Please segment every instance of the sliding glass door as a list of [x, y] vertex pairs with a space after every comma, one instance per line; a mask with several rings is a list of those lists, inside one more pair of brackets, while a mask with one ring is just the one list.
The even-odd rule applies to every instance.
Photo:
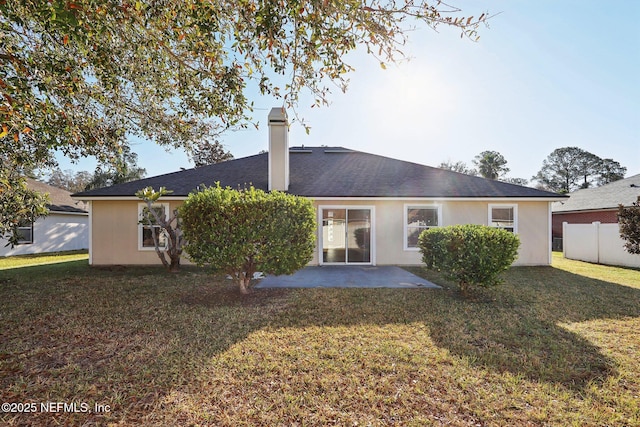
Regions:
[[372, 238], [371, 234], [372, 212], [371, 208], [322, 208], [322, 262], [329, 264], [349, 264], [353, 263], [368, 264], [372, 263]]

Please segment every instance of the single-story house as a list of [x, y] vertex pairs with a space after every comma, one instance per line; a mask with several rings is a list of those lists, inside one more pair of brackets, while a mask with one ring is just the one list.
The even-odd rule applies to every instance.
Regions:
[[618, 222], [617, 214], [619, 205], [630, 206], [633, 202], [640, 202], [640, 174], [639, 174], [598, 187], [583, 189], [572, 192], [568, 200], [557, 201], [552, 204], [552, 217], [553, 221], [552, 230], [553, 238], [563, 238], [563, 221], [572, 224], [590, 224], [594, 222], [605, 224], [610, 223], [614, 224]]
[[34, 223], [22, 224], [19, 228], [21, 238], [18, 245], [13, 247], [7, 246], [7, 241], [0, 239], [0, 256], [7, 256], [87, 249], [89, 248], [89, 215], [85, 203], [72, 199], [70, 192], [32, 179], [27, 177], [27, 187], [32, 190], [49, 195], [49, 215], [37, 219]]
[[490, 180], [340, 147], [289, 147], [287, 116], [282, 108], [273, 108], [269, 115], [269, 151], [265, 153], [75, 194], [74, 198], [88, 202], [91, 226], [90, 243], [90, 263], [94, 265], [125, 264], [158, 264], [149, 229], [137, 222], [145, 206], [134, 194], [149, 185], [157, 189], [162, 186], [174, 192], [162, 199], [158, 207], [170, 212], [202, 184], [210, 186], [219, 181], [221, 185], [236, 188], [250, 185], [266, 191], [279, 190], [312, 199], [317, 210], [317, 249], [311, 264], [417, 265], [421, 263], [421, 256], [417, 247], [417, 237], [422, 230], [432, 227], [472, 223], [504, 228], [519, 235], [522, 243], [516, 265], [548, 265], [551, 261], [551, 202], [566, 198], [562, 195], [497, 181]]

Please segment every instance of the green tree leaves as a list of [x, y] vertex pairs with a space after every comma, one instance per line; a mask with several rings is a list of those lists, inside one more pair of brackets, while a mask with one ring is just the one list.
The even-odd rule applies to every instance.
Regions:
[[511, 170], [506, 167], [507, 161], [499, 152], [493, 151], [484, 151], [477, 155], [473, 161], [474, 165], [476, 165], [478, 172], [484, 178], [495, 180], [499, 179]]
[[618, 220], [621, 238], [626, 241], [624, 245], [625, 249], [631, 254], [640, 254], [640, 204], [634, 202], [631, 206], [626, 207], [622, 205], [619, 205], [618, 214]]
[[8, 240], [7, 246], [13, 247], [21, 239], [17, 227], [31, 224], [38, 218], [47, 214], [49, 210], [45, 207], [48, 200], [47, 195], [43, 195], [27, 188], [26, 181], [16, 170], [8, 168], [0, 168], [0, 207], [0, 238]]
[[422, 259], [428, 269], [440, 271], [449, 279], [457, 281], [462, 292], [466, 293], [472, 286], [491, 286], [499, 283], [498, 274], [509, 268], [516, 258], [520, 242], [519, 237], [515, 234], [503, 229], [479, 225], [459, 225], [444, 227], [436, 227], [423, 231], [419, 238], [419, 247], [422, 254]]
[[253, 104], [247, 97], [248, 86], [257, 86], [262, 93], [276, 96], [294, 111], [302, 90], [311, 91], [318, 105], [328, 103], [329, 87], [336, 85], [343, 91], [347, 86], [346, 73], [353, 70], [346, 61], [346, 54], [361, 46], [387, 64], [399, 56], [409, 27], [407, 19], [430, 26], [447, 25], [459, 28], [463, 34], [473, 37], [486, 16], [476, 19], [457, 16], [460, 11], [441, 2], [380, 0], [362, 1], [299, 1], [215, 0], [203, 2], [198, 0], [127, 1], [115, 0], [12, 0], [0, 2], [0, 159], [19, 168], [56, 167], [55, 156], [59, 152], [71, 159], [94, 155], [101, 164], [117, 161], [132, 135], [192, 153], [198, 141], [214, 142], [225, 130], [248, 125]]
[[611, 159], [603, 159], [589, 152], [578, 147], [563, 147], [555, 150], [543, 161], [542, 168], [533, 178], [549, 190], [561, 193], [568, 193], [579, 188], [588, 188], [594, 183], [602, 185], [624, 178], [626, 167]]
[[251, 187], [241, 191], [228, 188], [222, 188], [218, 185], [191, 194], [180, 208], [184, 236], [187, 242], [185, 249], [191, 260], [200, 265], [206, 265], [215, 270], [227, 273], [237, 282], [242, 293], [246, 293], [254, 273], [258, 271], [269, 274], [290, 274], [303, 267], [312, 259], [316, 233], [315, 211], [310, 200], [276, 191], [268, 193]]
[[221, 0], [206, 2], [191, 0], [138, 1], [96, 0], [53, 1], [25, 0], [0, 2], [0, 87], [2, 91], [0, 119], [4, 144], [0, 153], [15, 156], [19, 163], [52, 163], [54, 150], [60, 150], [70, 157], [93, 155], [104, 161], [117, 154], [130, 136], [137, 135], [164, 145], [189, 149], [194, 142], [214, 139], [226, 129], [245, 124], [252, 106], [245, 93], [249, 82], [256, 83], [263, 93], [281, 97], [289, 107], [295, 107], [300, 90], [309, 89], [319, 103], [326, 103], [330, 85], [345, 89], [347, 85], [345, 74], [352, 69], [346, 62], [345, 55], [361, 44], [386, 64], [397, 57], [406, 38], [407, 18], [435, 27], [440, 24], [458, 27], [463, 34], [471, 35], [487, 17], [449, 19], [460, 11], [440, 3], [416, 2], [372, 1], [365, 7], [361, 1], [267, 2], [252, 0]]

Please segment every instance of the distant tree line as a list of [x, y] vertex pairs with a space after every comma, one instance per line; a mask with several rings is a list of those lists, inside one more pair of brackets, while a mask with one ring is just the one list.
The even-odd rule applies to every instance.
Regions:
[[596, 155], [577, 147], [565, 147], [554, 150], [543, 162], [542, 169], [533, 177], [542, 188], [561, 193], [567, 193], [575, 190], [604, 185], [623, 178], [626, 173], [627, 169], [618, 162], [608, 158], [603, 159]]
[[114, 163], [99, 164], [93, 173], [82, 171], [75, 172], [71, 170], [67, 170], [63, 171], [59, 168], [54, 169], [51, 173], [47, 181], [48, 184], [56, 187], [65, 189], [73, 193], [98, 188], [110, 186], [143, 178], [146, 174], [146, 170], [137, 165], [137, 154], [130, 151], [129, 147], [125, 147]]
[[[610, 158], [603, 158], [577, 147], [563, 147], [555, 150], [545, 159], [539, 172], [530, 179], [537, 182], [536, 188], [559, 193], [566, 193], [579, 189], [588, 188], [592, 186], [600, 186], [624, 178], [627, 168]], [[505, 176], [511, 170], [506, 166], [507, 160], [497, 151], [483, 151], [474, 158], [473, 163], [475, 167], [469, 167], [462, 161], [453, 162], [449, 161], [440, 163], [439, 168], [475, 176], [481, 176], [485, 178], [522, 185], [527, 185], [529, 181], [523, 178], [515, 178]]]
[[511, 170], [506, 166], [507, 161], [500, 152], [486, 150], [480, 153], [472, 161], [475, 167], [470, 167], [465, 163], [461, 161], [453, 162], [449, 161], [440, 163], [439, 168], [474, 176], [481, 176], [488, 179], [496, 180], [526, 186], [529, 180], [522, 178], [507, 177], [506, 174]]
[[[94, 172], [67, 170], [63, 171], [59, 168], [52, 170], [47, 181], [49, 185], [65, 189], [73, 193], [99, 188], [132, 181], [144, 178], [147, 171], [137, 165], [138, 155], [125, 146], [116, 162], [97, 165]], [[221, 143], [215, 142], [203, 141], [196, 144], [190, 156], [196, 167], [200, 167], [232, 159], [233, 155], [229, 151], [225, 151]]]

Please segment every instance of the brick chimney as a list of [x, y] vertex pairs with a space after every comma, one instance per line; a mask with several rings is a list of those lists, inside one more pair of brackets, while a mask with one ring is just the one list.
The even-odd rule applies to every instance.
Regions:
[[269, 130], [269, 147], [268, 156], [269, 166], [268, 170], [269, 176], [269, 190], [288, 191], [289, 183], [289, 157], [288, 134], [288, 125], [286, 111], [281, 107], [272, 108], [268, 116]]

